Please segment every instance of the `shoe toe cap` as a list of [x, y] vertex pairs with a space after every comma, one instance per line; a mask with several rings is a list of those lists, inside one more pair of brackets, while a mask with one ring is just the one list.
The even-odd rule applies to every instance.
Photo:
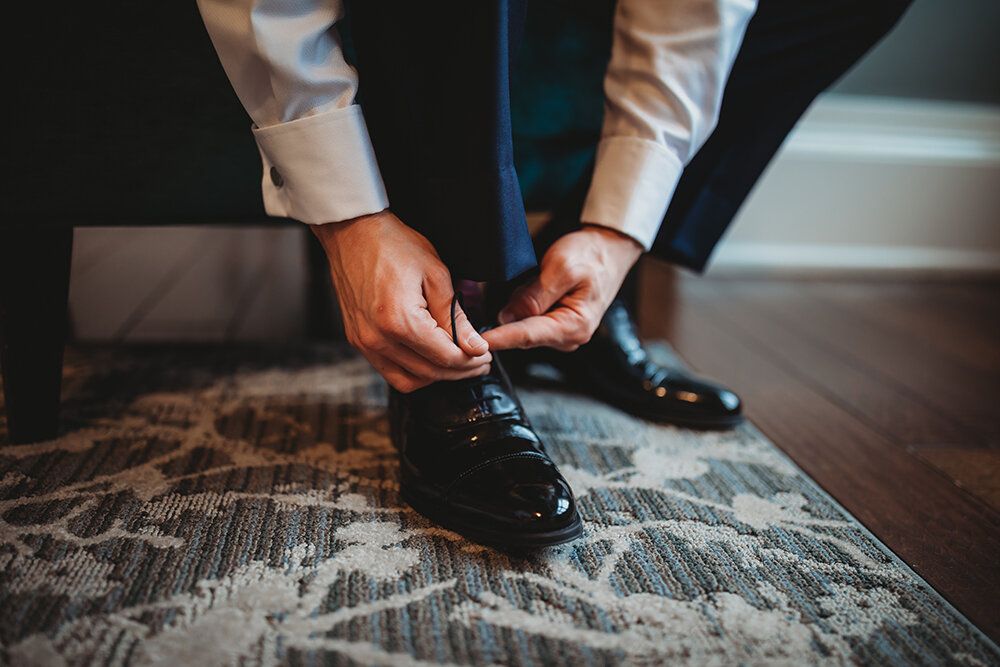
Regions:
[[742, 407], [741, 401], [737, 394], [729, 390], [721, 389], [717, 393], [716, 398], [722, 410], [729, 414], [736, 415], [741, 413]]
[[735, 393], [717, 384], [691, 376], [680, 376], [669, 379], [649, 394], [652, 402], [662, 404], [671, 404], [689, 413], [721, 416], [731, 416], [740, 414], [742, 407], [740, 399]]
[[525, 531], [546, 531], [573, 523], [577, 516], [573, 495], [568, 484], [549, 461], [540, 457], [527, 456], [506, 459], [492, 463], [457, 481], [449, 490], [449, 502], [465, 511], [479, 515], [483, 520], [515, 527]]

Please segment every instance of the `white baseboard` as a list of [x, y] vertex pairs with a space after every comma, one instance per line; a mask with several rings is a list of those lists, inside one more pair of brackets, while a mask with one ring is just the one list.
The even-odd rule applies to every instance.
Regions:
[[955, 273], [959, 272], [1000, 273], [1000, 251], [917, 247], [888, 246], [777, 244], [736, 242], [721, 245], [713, 258], [712, 273], [738, 272], [743, 273], [804, 271], [830, 273], [839, 271], [866, 272], [884, 271], [913, 273], [926, 272]]
[[743, 207], [712, 259], [710, 272], [785, 270], [1000, 272], [1000, 108], [925, 101], [831, 96], [819, 99], [795, 129]]

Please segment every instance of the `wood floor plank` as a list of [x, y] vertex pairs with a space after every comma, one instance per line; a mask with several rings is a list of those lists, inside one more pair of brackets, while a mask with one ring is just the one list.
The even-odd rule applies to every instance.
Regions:
[[[757, 342], [781, 351], [789, 366], [818, 393], [841, 406], [904, 449], [911, 445], [989, 445], [992, 438], [941, 411], [921, 393], [895, 378], [871, 367], [860, 354], [830, 345], [826, 336], [836, 336], [838, 332], [827, 329], [818, 332], [817, 327], [830, 324], [799, 316], [797, 292], [786, 302], [779, 297], [785, 291], [777, 291], [774, 298], [760, 298], [761, 288], [737, 283], [725, 283], [713, 298], [713, 315], [737, 330], [743, 331]], [[804, 290], [811, 294], [823, 287], [807, 284]]]
[[957, 281], [953, 282], [941, 282], [921, 285], [919, 298], [939, 309], [943, 317], [958, 321], [961, 325], [973, 329], [991, 332], [1000, 332], [1000, 280], [993, 279], [974, 282]]
[[913, 455], [940, 470], [957, 484], [976, 497], [982, 500], [996, 510], [1000, 511], [1000, 450], [994, 449], [985, 450], [980, 448], [962, 449], [951, 447], [918, 447], [911, 450]]
[[[871, 343], [862, 352], [871, 366], [893, 376], [933, 400], [935, 406], [978, 431], [988, 444], [1000, 447], [1000, 420], [997, 413], [1000, 400], [997, 390], [1000, 374], [973, 359], [956, 352], [957, 340], [944, 336], [936, 338], [921, 337], [894, 322], [891, 316], [882, 315], [892, 307], [879, 303], [851, 304], [850, 300], [840, 298], [823, 301], [818, 307], [833, 306], [833, 317], [850, 317], [860, 338]], [[818, 302], [817, 294], [813, 292], [809, 296]]]
[[[868, 368], [878, 377], [889, 379], [916, 395], [947, 417], [960, 423], [977, 435], [978, 444], [995, 442], [997, 437], [997, 377], [983, 369], [965, 367], [938, 353], [934, 346], [897, 333], [894, 329], [881, 323], [877, 318], [878, 306], [852, 308], [831, 300], [821, 299], [807, 284], [789, 281], [734, 281], [731, 289], [738, 290], [741, 298], [761, 307], [782, 310], [836, 353]], [[685, 294], [697, 299], [699, 293], [711, 289], [705, 282], [689, 281], [685, 286]]]
[[[977, 313], [969, 313], [969, 308], [953, 304], [953, 296], [962, 286], [953, 284], [939, 288], [941, 298], [928, 297], [927, 285], [918, 283], [904, 284], [863, 284], [847, 282], [843, 283], [811, 285], [809, 292], [851, 309], [870, 319], [876, 317], [881, 326], [899, 336], [909, 337], [936, 351], [941, 357], [949, 359], [963, 367], [1000, 374], [1000, 321], [994, 326], [976, 326]], [[995, 295], [1000, 302], [1000, 288]]]
[[993, 637], [1000, 637], [1000, 616], [994, 603], [1000, 574], [996, 554], [1000, 552], [1000, 521], [990, 509], [959, 490], [942, 475], [912, 457], [867, 424], [814, 389], [788, 369], [781, 351], [749, 341], [742, 330], [734, 329], [730, 321], [716, 317], [700, 304], [684, 304], [680, 307], [673, 344], [685, 358], [708, 375], [723, 378], [746, 398], [749, 418], [805, 471], [930, 583]]

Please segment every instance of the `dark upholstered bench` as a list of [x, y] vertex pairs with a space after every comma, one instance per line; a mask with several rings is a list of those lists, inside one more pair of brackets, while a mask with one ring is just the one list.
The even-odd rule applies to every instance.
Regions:
[[269, 223], [261, 202], [259, 156], [249, 130], [250, 120], [231, 89], [193, 2], [140, 3], [107, 0], [96, 3], [22, 3], [7, 24], [19, 49], [5, 60], [13, 84], [7, 87], [8, 128], [4, 158], [7, 173], [0, 230], [0, 348], [9, 438], [16, 443], [49, 439], [57, 434], [62, 359], [67, 327], [67, 301], [73, 229], [78, 226], [239, 223]]

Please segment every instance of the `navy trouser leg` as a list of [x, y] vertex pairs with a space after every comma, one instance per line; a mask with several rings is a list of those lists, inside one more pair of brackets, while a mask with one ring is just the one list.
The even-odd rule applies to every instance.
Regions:
[[827, 88], [892, 28], [907, 6], [910, 0], [845, 0], [806, 2], [783, 0], [762, 0], [750, 24], [727, 85], [717, 128], [686, 168], [666, 214], [652, 253], [697, 271], [703, 270], [710, 254], [782, 142], [817, 95]]
[[[653, 246], [653, 254], [700, 272], [705, 266], [712, 251], [783, 140], [817, 95], [829, 86], [894, 26], [910, 0], [834, 0], [807, 2], [796, 0], [760, 0], [757, 12], [750, 23], [726, 87], [717, 128], [684, 171]], [[556, 213], [552, 226], [535, 240], [539, 257], [555, 238], [579, 226], [579, 216], [590, 179], [590, 168], [564, 198], [553, 207]]]
[[509, 71], [520, 37], [525, 11], [525, 0], [418, 2], [410, 0], [359, 0], [350, 6], [350, 28], [360, 80], [359, 97], [394, 214], [429, 239], [455, 278], [481, 281], [510, 279], [537, 265], [526, 222], [519, 184], [514, 168], [510, 120]]

